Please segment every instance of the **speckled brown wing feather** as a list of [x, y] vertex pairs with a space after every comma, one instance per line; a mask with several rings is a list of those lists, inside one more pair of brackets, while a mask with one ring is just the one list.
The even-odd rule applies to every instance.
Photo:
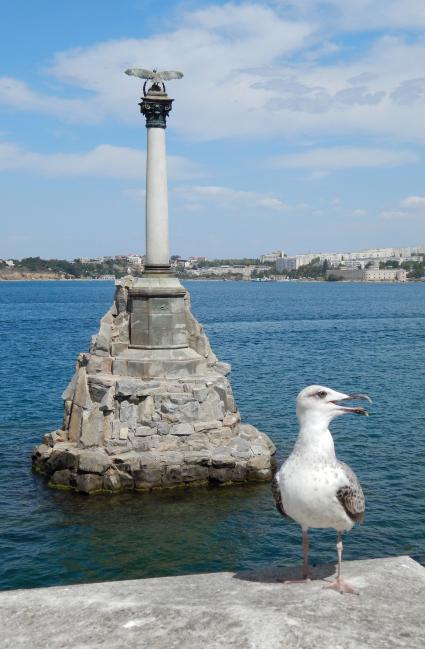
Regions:
[[274, 498], [276, 506], [277, 511], [285, 517], [289, 518], [284, 509], [282, 499], [280, 488], [276, 474], [272, 480], [271, 486], [272, 494]]
[[338, 466], [343, 470], [348, 480], [348, 485], [341, 487], [337, 492], [337, 497], [348, 516], [355, 522], [363, 522], [365, 509], [365, 498], [360, 484], [355, 474], [350, 467], [339, 460]]

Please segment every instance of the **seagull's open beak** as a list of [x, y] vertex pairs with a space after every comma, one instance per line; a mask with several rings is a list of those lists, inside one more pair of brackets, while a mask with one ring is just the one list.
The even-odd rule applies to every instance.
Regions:
[[363, 415], [368, 417], [368, 413], [366, 409], [360, 406], [356, 407], [346, 407], [339, 405], [339, 401], [354, 400], [365, 400], [372, 404], [372, 399], [368, 395], [361, 393], [354, 393], [347, 395], [342, 395], [337, 399], [333, 400], [332, 403], [336, 406], [343, 412]]

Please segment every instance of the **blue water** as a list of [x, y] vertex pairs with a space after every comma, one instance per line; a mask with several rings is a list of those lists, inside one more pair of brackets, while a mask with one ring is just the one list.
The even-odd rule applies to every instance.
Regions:
[[[42, 434], [59, 426], [62, 415], [61, 393], [72, 373], [76, 354], [88, 348], [90, 336], [97, 331], [99, 319], [111, 304], [114, 289], [111, 282], [0, 282], [0, 589], [111, 579], [119, 579], [290, 564], [301, 560], [299, 526], [285, 522], [275, 510], [268, 484], [234, 488], [204, 488], [143, 495], [128, 494], [90, 497], [49, 490], [42, 479], [31, 472], [30, 449], [41, 440]], [[311, 383], [321, 383], [345, 391], [367, 391], [374, 399], [369, 418], [346, 416], [333, 423], [337, 454], [355, 469], [364, 487], [367, 500], [366, 522], [347, 535], [344, 552], [347, 559], [406, 554], [425, 562], [425, 284], [377, 285], [331, 283], [282, 283], [188, 282], [194, 313], [205, 326], [217, 356], [232, 363], [232, 384], [243, 418], [269, 434], [278, 446], [279, 461], [288, 454], [298, 431], [293, 406], [297, 391]], [[334, 533], [319, 530], [311, 532], [311, 558], [314, 563], [334, 561]]]

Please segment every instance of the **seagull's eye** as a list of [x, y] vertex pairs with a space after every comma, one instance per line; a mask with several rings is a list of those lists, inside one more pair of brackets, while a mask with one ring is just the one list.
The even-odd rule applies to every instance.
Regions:
[[317, 394], [317, 395], [320, 399], [324, 399], [327, 395], [327, 392], [325, 391], [319, 391]]

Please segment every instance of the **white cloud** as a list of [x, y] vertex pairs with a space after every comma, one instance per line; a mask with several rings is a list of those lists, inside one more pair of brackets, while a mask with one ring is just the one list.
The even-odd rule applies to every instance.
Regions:
[[[326, 19], [331, 27], [343, 29], [347, 31], [387, 29], [404, 29], [419, 30], [425, 26], [425, 6], [422, 0], [295, 0], [291, 0], [292, 15], [299, 16], [307, 16], [314, 19]], [[289, 4], [286, 0], [282, 0], [280, 4], [285, 7]]]
[[[211, 6], [179, 16], [179, 23], [144, 39], [120, 39], [58, 53], [45, 73], [51, 86], [58, 89], [50, 94], [31, 88], [22, 79], [0, 78], [0, 102], [17, 110], [42, 112], [67, 121], [91, 122], [107, 119], [142, 121], [136, 106], [142, 83], [123, 75], [124, 69], [138, 65], [180, 68], [186, 76], [182, 81], [170, 83], [169, 92], [177, 98], [170, 121], [172, 128], [193, 139], [212, 139], [236, 136], [253, 138], [282, 137], [286, 138], [366, 135], [418, 143], [425, 141], [425, 83], [424, 79], [425, 41], [412, 36], [372, 35], [369, 42], [344, 44], [340, 31], [334, 34], [338, 44], [328, 41], [329, 25], [334, 24], [335, 29], [416, 28], [425, 25], [425, 3], [421, 0], [293, 0], [292, 9], [283, 1], [280, 8], [254, 4], [230, 4]], [[327, 59], [338, 47], [342, 50], [339, 59]]]
[[[145, 151], [125, 147], [119, 147], [103, 144], [85, 152], [44, 154], [29, 151], [11, 143], [0, 143], [0, 171], [22, 171], [40, 174], [51, 177], [60, 176], [82, 176], [123, 179], [138, 179], [143, 178], [145, 170]], [[202, 176], [200, 169], [188, 159], [180, 156], [168, 156], [168, 164], [170, 177], [182, 180]]]
[[405, 211], [395, 210], [386, 210], [388, 211], [383, 211], [380, 213], [380, 217], [385, 220], [403, 220], [409, 217], [409, 213]]
[[421, 209], [425, 208], [425, 197], [423, 196], [407, 196], [401, 203], [402, 207], [417, 209]]
[[214, 203], [226, 208], [239, 209], [257, 207], [279, 212], [286, 212], [291, 208], [276, 196], [249, 191], [239, 190], [222, 186], [201, 185], [197, 186], [176, 188], [176, 194], [183, 198], [188, 205], [193, 207], [195, 205], [201, 207], [201, 202]]
[[367, 210], [363, 209], [355, 209], [353, 212], [353, 216], [362, 217], [367, 215], [368, 214]]
[[402, 150], [394, 150], [354, 147], [330, 147], [326, 148], [314, 149], [301, 153], [289, 154], [277, 156], [271, 158], [271, 163], [274, 167], [289, 168], [313, 168], [321, 170], [332, 169], [338, 169], [358, 167], [370, 167], [395, 166], [418, 163], [420, 160], [417, 154], [410, 151]]

